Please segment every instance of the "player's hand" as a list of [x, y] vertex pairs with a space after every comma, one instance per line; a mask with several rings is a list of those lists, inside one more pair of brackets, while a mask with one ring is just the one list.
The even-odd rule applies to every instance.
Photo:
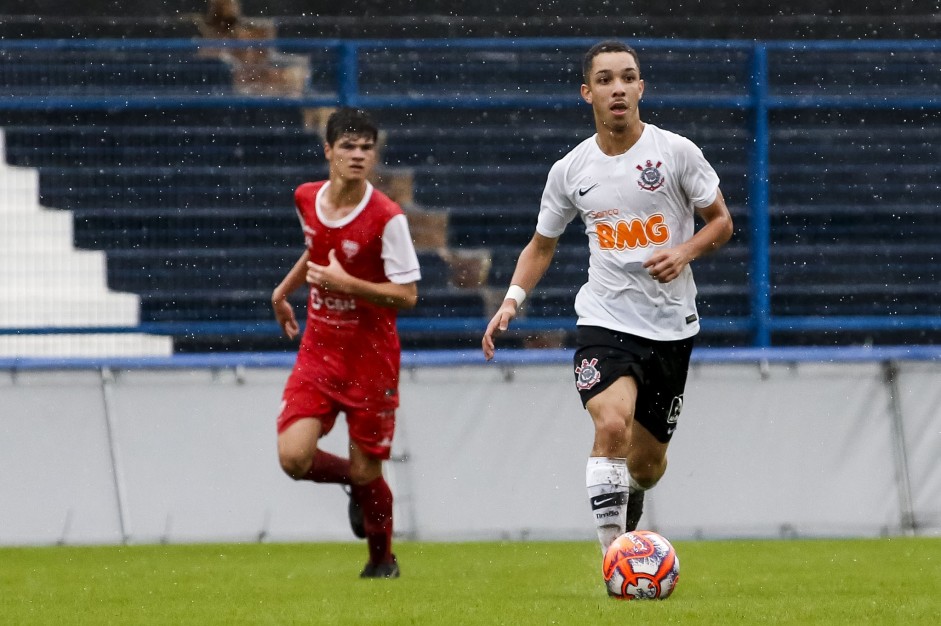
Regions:
[[517, 304], [515, 299], [507, 298], [503, 302], [500, 308], [493, 317], [489, 323], [482, 339], [482, 349], [485, 357], [488, 361], [492, 359], [495, 352], [494, 337], [508, 330], [509, 322], [517, 316]]
[[681, 248], [671, 248], [658, 251], [653, 254], [644, 262], [643, 267], [646, 268], [650, 276], [661, 283], [666, 283], [671, 281], [678, 277], [681, 272], [692, 259], [685, 255]]
[[319, 286], [327, 290], [333, 291], [348, 292], [348, 285], [350, 276], [338, 261], [335, 250], [331, 249], [328, 253], [328, 265], [319, 265], [309, 261], [307, 263], [308, 270], [306, 276], [306, 281], [311, 284]]
[[296, 338], [299, 333], [299, 326], [294, 313], [293, 308], [285, 296], [284, 298], [273, 300], [272, 305], [274, 312], [275, 318], [281, 328], [283, 333], [287, 338], [292, 339]]

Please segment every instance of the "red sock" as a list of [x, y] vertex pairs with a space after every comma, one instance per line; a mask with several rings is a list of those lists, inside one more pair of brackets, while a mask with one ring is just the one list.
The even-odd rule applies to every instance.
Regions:
[[304, 480], [308, 480], [320, 483], [330, 483], [351, 484], [350, 473], [350, 461], [321, 450], [317, 448], [311, 467], [303, 477]]
[[385, 479], [381, 476], [366, 485], [353, 485], [353, 496], [362, 507], [367, 542], [371, 563], [376, 564], [391, 561], [392, 557], [391, 545], [393, 526], [393, 498], [392, 493]]

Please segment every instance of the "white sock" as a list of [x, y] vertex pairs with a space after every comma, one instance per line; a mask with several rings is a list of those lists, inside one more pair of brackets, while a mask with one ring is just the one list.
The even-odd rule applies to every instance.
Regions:
[[616, 538], [625, 532], [627, 500], [631, 482], [625, 458], [589, 457], [586, 469], [586, 485], [599, 539], [603, 553]]

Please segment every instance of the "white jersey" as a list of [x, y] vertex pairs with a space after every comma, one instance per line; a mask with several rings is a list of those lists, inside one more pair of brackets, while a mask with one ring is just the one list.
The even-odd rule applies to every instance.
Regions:
[[558, 238], [576, 215], [581, 215], [589, 240], [590, 259], [587, 283], [581, 287], [574, 303], [579, 325], [598, 326], [655, 340], [679, 340], [695, 335], [700, 327], [695, 301], [696, 289], [691, 269], [687, 265], [677, 278], [667, 283], [659, 283], [641, 265], [657, 249], [673, 247], [691, 238], [694, 233], [694, 209], [711, 205], [718, 193], [719, 178], [698, 147], [688, 139], [646, 123], [641, 137], [626, 153], [609, 157], [598, 147], [596, 135], [582, 142], [551, 168], [543, 195], [536, 230], [542, 236]]

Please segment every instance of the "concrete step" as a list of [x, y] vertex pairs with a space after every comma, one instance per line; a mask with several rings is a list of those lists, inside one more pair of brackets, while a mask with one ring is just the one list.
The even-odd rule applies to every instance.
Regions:
[[86, 290], [98, 293], [107, 292], [106, 256], [102, 251], [72, 250], [41, 252], [30, 250], [12, 251], [0, 248], [0, 292], [11, 293], [40, 290]]
[[[0, 214], [6, 210], [20, 206], [38, 206], [39, 192], [39, 171], [35, 168], [25, 168], [0, 165]], [[4, 157], [4, 153], [0, 151], [0, 158]]]
[[79, 290], [72, 292], [66, 291], [61, 293], [45, 289], [16, 293], [0, 291], [0, 327], [23, 327], [32, 328], [48, 326], [132, 326], [139, 323], [139, 298], [136, 294], [112, 292], [94, 293], [85, 293]]
[[0, 335], [0, 357], [69, 358], [94, 357], [117, 357], [154, 356], [164, 357], [172, 355], [172, 340], [168, 337], [147, 335], [138, 333], [120, 334], [106, 334], [15, 335]]
[[71, 250], [73, 246], [73, 220], [70, 212], [56, 210], [21, 208], [0, 210], [0, 248], [6, 252], [17, 251], [54, 251]]

